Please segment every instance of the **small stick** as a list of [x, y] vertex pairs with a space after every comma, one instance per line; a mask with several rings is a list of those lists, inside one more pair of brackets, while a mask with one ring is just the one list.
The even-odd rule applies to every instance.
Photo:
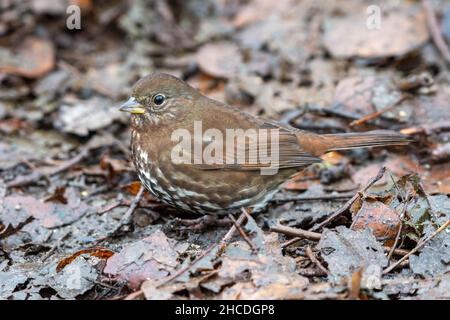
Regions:
[[300, 241], [301, 240], [303, 239], [299, 237], [294, 237], [296, 238], [293, 238], [287, 241], [282, 244], [281, 243], [281, 248], [284, 249], [289, 246]]
[[355, 201], [364, 193], [374, 184], [382, 178], [386, 170], [386, 167], [382, 167], [379, 171], [377, 175], [369, 181], [367, 185], [359, 191], [348, 201], [344, 204], [344, 206], [339, 209], [329, 217], [325, 220], [317, 225], [312, 227], [309, 231], [316, 231], [320, 229], [348, 210]]
[[450, 220], [449, 220], [437, 229], [434, 233], [424, 240], [417, 244], [417, 246], [411, 250], [411, 251], [396, 262], [388, 267], [383, 271], [383, 274], [386, 274], [393, 270], [397, 265], [399, 265], [413, 254], [423, 247], [426, 243], [432, 239], [438, 234], [447, 228], [450, 224]]
[[331, 194], [312, 196], [314, 195], [308, 196], [302, 196], [302, 195], [294, 197], [289, 197], [278, 199], [273, 199], [272, 202], [281, 203], [293, 201], [309, 201], [324, 200], [328, 200], [347, 199], [353, 197], [353, 193], [342, 193], [340, 194]]
[[236, 219], [230, 214], [228, 215], [230, 219], [233, 223], [244, 240], [245, 240], [252, 250], [252, 251], [257, 252], [257, 249], [253, 242], [251, 240], [240, 225], [238, 225]]
[[[408, 250], [396, 248], [394, 249], [393, 250], [393, 254], [401, 256], [407, 255], [409, 252]], [[384, 248], [386, 252], [390, 252], [392, 249], [392, 247], [384, 246]]]
[[369, 114], [360, 118], [360, 119], [352, 121], [350, 124], [351, 127], [363, 124], [378, 117], [387, 112], [389, 112], [393, 110], [400, 105], [400, 103], [404, 101], [406, 97], [404, 95], [400, 97], [400, 99], [390, 106], [378, 111]]
[[123, 298], [123, 300], [134, 300], [138, 298], [139, 298], [144, 295], [144, 293], [142, 289], [136, 291], [131, 293]]
[[132, 215], [142, 198], [143, 194], [145, 190], [144, 186], [141, 185], [141, 186], [136, 196], [131, 203], [130, 206], [125, 214], [123, 215], [119, 224], [113, 231], [112, 234], [116, 234], [123, 225], [126, 225], [130, 223], [132, 219]]
[[[168, 278], [156, 287], [158, 288], [171, 282], [190, 269], [208, 254], [215, 248], [219, 246], [218, 254], [221, 254], [231, 238], [237, 229], [235, 225], [240, 226], [246, 218], [246, 214], [243, 212], [239, 217], [236, 222], [225, 235], [219, 244], [213, 244], [191, 263], [187, 266], [181, 269]], [[246, 209], [241, 209], [244, 211]]]
[[123, 203], [122, 201], [118, 201], [116, 202], [111, 204], [97, 210], [97, 215], [101, 215], [114, 209], [124, 204]]
[[438, 121], [432, 124], [425, 124], [414, 127], [411, 127], [400, 130], [400, 134], [401, 133], [405, 135], [411, 135], [415, 134], [424, 133], [428, 135], [434, 132], [449, 131], [450, 131], [450, 121]]
[[433, 40], [438, 50], [447, 63], [450, 64], [450, 50], [442, 36], [435, 14], [430, 1], [428, 0], [422, 0], [422, 5], [425, 13], [427, 24]]
[[403, 226], [403, 218], [406, 212], [408, 201], [407, 203], [405, 199], [405, 202], [401, 213], [399, 219], [400, 217], [400, 222], [397, 233], [396, 234], [395, 240], [393, 245], [387, 256], [388, 261], [389, 263], [391, 259], [394, 252], [395, 251], [402, 232]]
[[[233, 223], [233, 225], [221, 241], [219, 249], [219, 254], [221, 254], [224, 250], [229, 241], [237, 230], [236, 226]], [[244, 221], [245, 220], [248, 213], [246, 210], [247, 209], [241, 208], [242, 212], [237, 221], [236, 222], [236, 223], [239, 227]]]
[[320, 240], [322, 234], [314, 232], [286, 226], [281, 225], [277, 225], [272, 227], [271, 227], [270, 231], [283, 234], [288, 236], [292, 236], [304, 239], [307, 239], [316, 241]]
[[298, 273], [302, 276], [309, 277], [316, 277], [327, 276], [327, 273], [324, 273], [322, 270], [318, 269], [313, 269], [307, 268], [309, 269], [299, 269]]
[[96, 240], [97, 244], [98, 243], [102, 242], [107, 239], [112, 237], [116, 237], [119, 233], [119, 232], [122, 227], [122, 226], [130, 224], [132, 220], [132, 215], [141, 200], [145, 190], [145, 188], [141, 185], [140, 189], [131, 203], [130, 206], [127, 211], [122, 217], [120, 221], [113, 231], [109, 232], [106, 236]]
[[329, 273], [329, 272], [322, 264], [317, 258], [313, 252], [310, 246], [308, 245], [306, 248], [305, 252], [309, 259], [323, 272], [328, 275]]

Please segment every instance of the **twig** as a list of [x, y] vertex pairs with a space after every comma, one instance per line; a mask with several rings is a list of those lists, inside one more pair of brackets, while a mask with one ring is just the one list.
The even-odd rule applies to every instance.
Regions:
[[100, 243], [109, 238], [116, 237], [120, 234], [120, 230], [122, 227], [130, 224], [132, 220], [132, 215], [134, 211], [137, 207], [142, 198], [145, 188], [141, 185], [140, 189], [131, 203], [130, 206], [127, 211], [122, 217], [120, 221], [114, 229], [105, 236], [101, 238], [97, 239], [96, 243]]
[[245, 240], [252, 250], [252, 251], [257, 252], [257, 249], [253, 242], [251, 240], [240, 225], [238, 225], [236, 219], [230, 214], [228, 215], [230, 219], [233, 223], [244, 240]]
[[438, 121], [434, 123], [428, 124], [424, 124], [414, 127], [405, 128], [399, 131], [403, 134], [406, 135], [411, 135], [420, 133], [424, 133], [428, 135], [434, 132], [450, 131], [450, 121], [444, 121]]
[[123, 298], [123, 300], [134, 300], [141, 297], [141, 296], [145, 294], [144, 293], [142, 289], [136, 291], [131, 293]]
[[[394, 249], [393, 250], [393, 254], [401, 256], [407, 255], [409, 252], [408, 250], [396, 248]], [[386, 252], [390, 252], [392, 249], [392, 247], [385, 246], [384, 248]]]
[[289, 197], [277, 199], [273, 199], [272, 202], [280, 203], [294, 201], [309, 201], [324, 200], [328, 200], [347, 199], [353, 197], [353, 193], [342, 193], [340, 194], [331, 194], [319, 195], [315, 196], [313, 195], [305, 196], [301, 195], [293, 197]]
[[309, 259], [322, 271], [326, 274], [327, 274], [328, 276], [329, 272], [322, 264], [317, 258], [313, 252], [310, 246], [308, 245], [306, 248], [305, 252]]
[[[233, 225], [221, 241], [221, 242], [219, 246], [219, 254], [221, 254], [224, 250], [229, 241], [237, 230], [236, 226], [233, 223]], [[236, 222], [237, 225], [239, 226], [243, 223], [246, 218], [248, 214], [249, 213], [245, 210], [247, 209], [241, 208], [242, 212], [237, 221]]]
[[450, 64], [450, 50], [442, 36], [435, 14], [430, 1], [428, 0], [422, 0], [422, 5], [425, 13], [426, 19], [427, 24], [433, 40], [437, 48], [442, 56], [445, 60], [447, 64]]
[[101, 215], [114, 209], [124, 204], [123, 203], [122, 201], [118, 201], [114, 203], [113, 203], [102, 208], [99, 208], [96, 213], [98, 214], [96, 215]]
[[360, 119], [352, 121], [350, 124], [351, 127], [363, 124], [378, 117], [387, 112], [389, 112], [393, 110], [400, 105], [400, 103], [404, 101], [406, 99], [406, 95], [403, 95], [394, 103], [390, 106], [378, 111], [369, 114], [360, 118]]
[[348, 210], [355, 201], [364, 193], [374, 184], [382, 178], [386, 170], [386, 167], [382, 167], [376, 176], [370, 180], [366, 186], [359, 191], [348, 201], [344, 204], [344, 206], [339, 209], [324, 221], [311, 228], [310, 231], [316, 231], [320, 229]]
[[303, 268], [298, 270], [299, 275], [307, 277], [316, 277], [327, 276], [327, 273], [323, 272], [322, 270], [318, 269], [306, 268], [308, 269]]
[[303, 239], [299, 237], [294, 237], [296, 238], [293, 238], [281, 244], [281, 248], [284, 249], [289, 246], [300, 241], [301, 240]]
[[321, 234], [316, 232], [308, 231], [297, 228], [290, 227], [281, 225], [278, 225], [271, 227], [270, 231], [283, 234], [288, 236], [292, 236], [304, 239], [307, 239], [316, 241], [320, 240], [321, 236]]
[[360, 299], [361, 287], [361, 283], [363, 272], [363, 268], [360, 268], [352, 274], [351, 279], [349, 285], [349, 296], [348, 298], [352, 300], [358, 300]]
[[130, 206], [127, 211], [122, 217], [117, 227], [111, 232], [109, 236], [113, 236], [119, 233], [119, 229], [120, 230], [122, 226], [130, 224], [132, 219], [132, 215], [142, 198], [143, 194], [145, 190], [144, 186], [141, 185], [140, 189], [131, 203]]
[[9, 188], [14, 187], [18, 187], [30, 184], [39, 180], [45, 177], [49, 177], [59, 173], [65, 171], [76, 164], [83, 160], [88, 155], [90, 148], [85, 146], [76, 156], [71, 159], [66, 161], [60, 165], [55, 167], [42, 169], [41, 170], [37, 170], [30, 174], [18, 177], [12, 181], [5, 184]]
[[[168, 278], [156, 287], [158, 288], [171, 282], [190, 269], [201, 260], [214, 249], [219, 245], [218, 255], [220, 255], [237, 229], [236, 226], [239, 226], [242, 224], [246, 217], [247, 212], [243, 212], [239, 217], [235, 224], [232, 226], [222, 239], [219, 244], [213, 244], [191, 263], [187, 266], [181, 269]], [[244, 211], [246, 209], [241, 209]]]
[[426, 243], [432, 239], [438, 234], [447, 228], [450, 224], [450, 220], [449, 220], [437, 229], [434, 233], [424, 240], [418, 243], [416, 247], [411, 250], [408, 254], [404, 256], [396, 262], [388, 267], [383, 271], [383, 274], [386, 274], [393, 270], [396, 266], [400, 264], [407, 259], [413, 254], [423, 247]]
[[[99, 215], [101, 215], [114, 209], [118, 207], [125, 206], [130, 206], [131, 204], [132, 203], [128, 200], [124, 199], [121, 200], [105, 206], [98, 209], [96, 213]], [[142, 204], [138, 204], [139, 208], [142, 208], [152, 210], [160, 206], [165, 205], [161, 203], [155, 203], [153, 204], [146, 204], [148, 205]]]
[[24, 221], [19, 223], [16, 227], [11, 227], [13, 226], [9, 224], [6, 226], [1, 230], [0, 231], [0, 239], [3, 239], [10, 236], [11, 235], [18, 232], [26, 225], [30, 223], [34, 220], [34, 217], [30, 216]]
[[408, 203], [405, 198], [405, 200], [404, 205], [402, 209], [402, 211], [399, 218], [400, 222], [393, 245], [387, 256], [388, 261], [389, 263], [391, 259], [397, 246], [399, 240], [402, 232], [403, 222], [404, 215], [405, 215], [408, 204]]

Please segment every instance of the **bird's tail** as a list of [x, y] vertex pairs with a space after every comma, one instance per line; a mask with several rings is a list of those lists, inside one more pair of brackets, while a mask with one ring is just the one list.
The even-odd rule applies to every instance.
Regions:
[[406, 145], [414, 140], [397, 132], [386, 130], [378, 130], [374, 131], [353, 133], [325, 134], [324, 135], [308, 134], [298, 135], [300, 144], [304, 150], [316, 156], [319, 156], [327, 152], [332, 151], [344, 150], [369, 147], [400, 145]]
[[333, 151], [369, 147], [400, 145], [406, 145], [414, 140], [395, 131], [383, 130], [372, 131], [355, 133], [327, 134], [322, 136], [329, 141], [327, 151]]

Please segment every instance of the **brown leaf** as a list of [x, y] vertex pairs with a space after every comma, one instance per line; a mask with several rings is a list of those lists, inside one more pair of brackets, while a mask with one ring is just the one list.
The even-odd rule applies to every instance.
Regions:
[[79, 256], [84, 254], [88, 254], [95, 257], [102, 259], [107, 259], [111, 257], [114, 253], [113, 251], [99, 247], [95, 248], [93, 248], [80, 250], [68, 257], [61, 260], [58, 264], [55, 271], [59, 272], [66, 266], [72, 262]]
[[215, 43], [209, 43], [198, 50], [196, 60], [200, 69], [204, 72], [214, 77], [227, 79], [235, 76], [238, 71], [238, 69], [242, 64], [242, 59], [239, 48], [237, 45], [231, 42], [219, 42]]
[[325, 24], [324, 43], [326, 48], [334, 57], [341, 58], [361, 57], [362, 58], [378, 58], [394, 56], [401, 56], [417, 48], [421, 45], [426, 42], [429, 36], [424, 16], [421, 12], [415, 13], [405, 10], [389, 12], [389, 15], [382, 16], [380, 29], [370, 29], [366, 27], [366, 20], [368, 16], [359, 12], [351, 15], [331, 19]]
[[159, 279], [166, 276], [171, 272], [173, 272], [178, 264], [178, 254], [174, 247], [174, 241], [166, 237], [162, 231], [158, 230], [148, 237], [124, 247], [119, 253], [116, 253], [108, 259], [104, 273], [116, 276], [119, 280], [126, 281], [129, 287], [137, 289], [142, 282], [147, 279]]
[[43, 227], [48, 228], [53, 228], [67, 224], [77, 220], [87, 212], [89, 208], [86, 204], [82, 202], [73, 189], [68, 189], [66, 195], [68, 202], [67, 204], [56, 203], [52, 202], [45, 202], [30, 196], [12, 195], [4, 198], [4, 207], [1, 218], [3, 225], [10, 225], [14, 227], [21, 223], [30, 217], [33, 217], [38, 220]]
[[353, 229], [356, 230], [363, 230], [369, 228], [371, 228], [375, 237], [384, 240], [384, 242], [395, 239], [401, 220], [397, 211], [381, 202], [365, 198], [359, 211], [354, 216], [355, 223]]
[[6, 50], [2, 58], [0, 58], [0, 72], [20, 75], [29, 78], [37, 78], [42, 76], [52, 69], [54, 68], [55, 61], [53, 44], [47, 40], [34, 37], [29, 37], [22, 40], [15, 51]]
[[44, 199], [44, 202], [58, 202], [63, 204], [67, 204], [68, 202], [67, 198], [64, 196], [65, 192], [65, 187], [61, 186], [57, 187], [56, 186], [55, 190], [52, 195], [49, 196]]
[[136, 196], [141, 187], [141, 185], [140, 181], [134, 181], [129, 184], [125, 186], [124, 187], [127, 192], [134, 196]]

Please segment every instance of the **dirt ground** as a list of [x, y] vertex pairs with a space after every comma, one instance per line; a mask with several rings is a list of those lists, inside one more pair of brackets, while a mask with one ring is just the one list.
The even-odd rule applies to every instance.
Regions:
[[[450, 105], [450, 1], [237, 0], [35, 1], [0, 0], [0, 299], [426, 299], [450, 299]], [[250, 113], [321, 134], [386, 129], [397, 130], [416, 140], [407, 147], [375, 148], [325, 154], [321, 163], [315, 164], [288, 181], [264, 212], [248, 218], [241, 231], [227, 237], [230, 226], [217, 226], [201, 232], [181, 228], [176, 218], [197, 218], [164, 205], [147, 193], [139, 196], [140, 185], [129, 155], [129, 117], [118, 110], [136, 80], [152, 72], [166, 72], [181, 78], [209, 97], [238, 107]], [[131, 214], [132, 224], [122, 224], [126, 215]]]

